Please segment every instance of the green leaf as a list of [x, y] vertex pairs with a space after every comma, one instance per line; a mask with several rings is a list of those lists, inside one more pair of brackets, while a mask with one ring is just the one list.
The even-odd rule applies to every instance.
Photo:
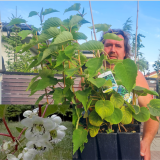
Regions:
[[52, 17], [48, 19], [44, 22], [42, 29], [43, 27], [43, 30], [45, 30], [51, 27], [59, 27], [62, 23], [62, 22], [59, 18], [55, 17]]
[[35, 104], [39, 104], [39, 103], [43, 98], [45, 95], [46, 94], [44, 94], [40, 96], [35, 103]]
[[127, 59], [126, 59], [122, 61], [124, 62], [122, 63], [117, 63], [114, 70], [116, 74], [116, 75], [122, 82], [122, 83], [128, 91], [129, 92], [131, 92], [132, 88], [133, 88], [135, 83], [136, 83], [137, 72], [137, 68], [133, 60]]
[[42, 12], [42, 15], [46, 15], [50, 13], [56, 12], [60, 12], [59, 11], [51, 8], [47, 9], [46, 8], [44, 12]]
[[68, 60], [70, 59], [66, 56], [64, 51], [59, 51], [59, 55], [58, 55], [55, 67], [60, 66], [58, 65], [62, 64], [65, 59]]
[[126, 100], [125, 102], [130, 110], [134, 113], [135, 113], [135, 110], [131, 104], [129, 104]]
[[43, 51], [43, 55], [39, 61], [41, 62], [42, 61], [50, 55], [56, 51], [57, 51], [58, 47], [53, 45], [50, 45], [48, 48]]
[[122, 116], [122, 111], [118, 108], [114, 108], [114, 110], [113, 114], [109, 116], [104, 118], [107, 122], [109, 122], [113, 124], [117, 124], [121, 122], [123, 115]]
[[[21, 132], [23, 129], [24, 128], [16, 127], [16, 129], [20, 134]], [[25, 131], [21, 134], [25, 135]]]
[[109, 116], [113, 114], [114, 110], [114, 108], [113, 103], [108, 100], [100, 100], [96, 102], [95, 106], [95, 110], [102, 119], [104, 119], [104, 118]]
[[70, 11], [79, 11], [80, 9], [80, 5], [82, 4], [78, 3], [76, 3], [67, 9], [65, 9], [64, 13]]
[[[48, 105], [47, 109], [45, 113], [44, 118], [46, 118], [46, 117], [55, 113], [58, 111], [58, 105]], [[46, 107], [47, 106], [44, 106], [41, 108], [42, 112], [43, 113]]]
[[28, 86], [29, 87], [25, 90], [28, 91], [32, 85], [39, 76], [38, 74], [37, 76], [36, 76], [33, 78], [32, 79]]
[[59, 35], [60, 31], [57, 27], [52, 27], [48, 28], [46, 31], [45, 29], [43, 33], [50, 35], [50, 37], [57, 37], [55, 36]]
[[81, 16], [76, 15], [72, 16], [72, 17], [69, 23], [69, 27], [71, 27], [71, 28], [83, 19]]
[[124, 101], [123, 97], [119, 94], [115, 92], [115, 94], [114, 92], [110, 98], [110, 101], [113, 103], [116, 108], [120, 108], [124, 103]]
[[23, 23], [26, 23], [26, 20], [19, 18], [15, 18], [14, 20], [13, 18], [7, 26], [10, 26]]
[[132, 114], [128, 107], [127, 108], [124, 106], [123, 105], [121, 109], [123, 116], [121, 122], [123, 124], [127, 124], [131, 123], [132, 119]]
[[36, 88], [37, 92], [38, 90], [42, 90], [48, 87], [48, 86], [55, 85], [58, 83], [58, 82], [56, 78], [48, 77], [49, 78], [45, 77], [47, 78], [42, 78], [39, 82]]
[[146, 96], [148, 94], [159, 96], [159, 95], [156, 91], [150, 90], [147, 89], [139, 86], [135, 86], [134, 88], [135, 92], [138, 96]]
[[67, 76], [67, 78], [72, 76], [77, 73], [79, 68], [77, 67], [78, 68], [74, 68], [68, 69], [68, 68], [64, 70], [66, 71], [64, 71]]
[[142, 122], [146, 122], [150, 117], [150, 115], [149, 110], [145, 107], [140, 107], [140, 112], [138, 114], [134, 114], [133, 112], [133, 116], [137, 121]]
[[55, 92], [53, 94], [54, 104], [57, 104], [65, 102], [64, 101], [63, 89], [59, 88], [55, 88]]
[[89, 132], [91, 137], [95, 137], [98, 133], [100, 128], [95, 126], [90, 125], [88, 126]]
[[133, 105], [134, 111], [135, 109], [135, 114], [138, 114], [140, 111], [140, 107], [136, 105]]
[[86, 40], [87, 38], [88, 37], [84, 34], [80, 32], [74, 32], [76, 33], [72, 33], [74, 41], [75, 40]]
[[52, 77], [54, 76], [54, 71], [50, 69], [43, 68], [43, 69], [39, 71], [39, 76], [42, 78], [44, 78], [49, 77], [47, 78]]
[[83, 129], [77, 129], [73, 131], [72, 142], [73, 140], [73, 154], [77, 151], [80, 146], [84, 144], [87, 140], [87, 136], [88, 134], [87, 130]]
[[91, 23], [83, 18], [83, 19], [78, 23], [80, 26], [86, 23]]
[[70, 106], [70, 103], [69, 105], [67, 104], [61, 104], [63, 105], [59, 105], [59, 112], [64, 115], [65, 115], [68, 110]]
[[21, 37], [23, 38], [21, 40], [25, 39], [28, 35], [32, 33], [32, 31], [30, 30], [23, 30], [17, 34]]
[[91, 93], [91, 90], [89, 89], [85, 89], [87, 90], [80, 91], [80, 90], [75, 92], [76, 97], [81, 103], [82, 101], [83, 106], [86, 112], [87, 110], [86, 109], [86, 105], [88, 101], [88, 97]]
[[57, 45], [62, 45], [68, 42], [73, 40], [73, 38], [72, 34], [68, 31], [64, 31], [62, 32], [57, 36], [52, 44]]
[[103, 122], [103, 121], [100, 116], [99, 116], [95, 110], [93, 110], [89, 115], [89, 120], [90, 124], [95, 125], [93, 126], [98, 126], [99, 127]]
[[36, 81], [30, 86], [31, 93], [30, 96], [32, 95], [37, 91], [36, 88], [40, 80], [40, 79]]
[[7, 108], [7, 105], [2, 105], [1, 103], [0, 108], [0, 118], [3, 118], [5, 116], [5, 112]]
[[88, 67], [89, 74], [92, 78], [94, 76], [97, 70], [101, 67], [103, 63], [104, 55], [100, 55], [102, 56], [99, 58], [98, 57], [87, 60], [89, 61], [86, 63], [86, 67]]
[[22, 48], [22, 46], [16, 46], [16, 53], [18, 53]]
[[38, 15], [38, 12], [34, 11], [32, 11], [30, 12], [28, 17], [31, 17], [35, 15]]
[[107, 34], [103, 35], [103, 38], [106, 39], [110, 39], [119, 41], [124, 40], [117, 35], [113, 33], [105, 33]]
[[[104, 32], [108, 31], [108, 30], [111, 26], [112, 25], [104, 24], [95, 24], [94, 26], [96, 30], [97, 28], [97, 32], [103, 31]], [[90, 26], [92, 27], [88, 27], [91, 29], [93, 29], [93, 26]]]
[[102, 86], [106, 87], [104, 86], [111, 87], [112, 87], [112, 82], [109, 78], [109, 80], [106, 80], [104, 85]]
[[159, 121], [156, 116], [154, 116], [150, 114], [150, 117], [151, 119], [156, 121], [159, 122]]
[[103, 86], [105, 84], [106, 80], [103, 78], [97, 78], [95, 79], [91, 77], [87, 79], [89, 80], [87, 81], [89, 81], [96, 86], [98, 87], [96, 88], [99, 88]]
[[150, 113], [154, 116], [160, 116], [160, 100], [158, 99], [152, 99], [149, 104], [147, 104], [148, 109], [149, 108]]
[[89, 41], [84, 43], [80, 45], [78, 49], [81, 50], [103, 50], [104, 48], [104, 44], [101, 42], [95, 40], [91, 40]]
[[75, 43], [72, 45], [68, 45], [65, 49], [64, 51], [66, 56], [69, 56], [67, 57], [71, 58], [78, 45], [79, 44]]

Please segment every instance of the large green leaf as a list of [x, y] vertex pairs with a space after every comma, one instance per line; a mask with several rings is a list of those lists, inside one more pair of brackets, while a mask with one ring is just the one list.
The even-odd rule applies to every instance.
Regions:
[[43, 68], [42, 70], [39, 70], [39, 75], [41, 78], [52, 77], [54, 76], [54, 71], [50, 69]]
[[104, 118], [109, 116], [113, 114], [114, 110], [114, 106], [113, 103], [108, 100], [100, 100], [96, 102], [95, 106], [95, 110], [102, 119], [104, 119]]
[[119, 94], [115, 92], [115, 94], [114, 92], [110, 98], [110, 101], [113, 103], [116, 108], [120, 108], [124, 103], [124, 101], [123, 97]]
[[28, 91], [32, 85], [39, 76], [38, 74], [37, 76], [33, 77], [29, 84], [27, 89], [25, 90]]
[[35, 15], [38, 15], [38, 12], [34, 11], [32, 11], [30, 12], [28, 17], [31, 17]]
[[159, 122], [159, 121], [156, 116], [154, 116], [150, 114], [150, 117], [151, 119], [156, 121]]
[[73, 154], [77, 151], [80, 146], [87, 142], [87, 137], [88, 133], [87, 130], [83, 129], [77, 129], [73, 131], [72, 142], [73, 140]]
[[152, 99], [148, 105], [147, 103], [147, 107], [149, 108], [150, 113], [154, 116], [160, 116], [160, 99]]
[[113, 33], [105, 33], [107, 34], [103, 35], [103, 38], [106, 39], [110, 39], [119, 41], [124, 40], [117, 35]]
[[37, 93], [37, 89], [36, 88], [40, 80], [39, 78], [37, 81], [33, 82], [33, 83], [30, 87], [31, 92], [30, 96], [33, 95], [36, 91]]
[[44, 12], [42, 12], [42, 15], [46, 15], [50, 13], [56, 12], [60, 12], [59, 11], [51, 8], [47, 9], [46, 8]]
[[51, 36], [49, 37], [57, 37], [55, 36], [59, 35], [60, 31], [57, 27], [51, 27], [44, 31], [44, 33], [45, 33], [49, 35]]
[[136, 113], [134, 107], [126, 101], [125, 102], [126, 104], [130, 110], [131, 111], [134, 113]]
[[140, 107], [136, 105], [133, 105], [134, 111], [135, 109], [135, 114], [138, 114], [140, 111]]
[[98, 126], [99, 127], [103, 122], [103, 121], [96, 111], [94, 109], [89, 115], [89, 120], [90, 124], [95, 125], [93, 126]]
[[18, 53], [22, 48], [22, 46], [16, 46], [16, 53]]
[[86, 63], [86, 67], [88, 67], [89, 74], [92, 78], [94, 76], [97, 70], [101, 67], [103, 63], [104, 55], [100, 55], [102, 56], [99, 58], [98, 57], [87, 60], [89, 61]]
[[30, 30], [23, 30], [17, 34], [21, 37], [23, 38], [21, 40], [25, 39], [28, 35], [32, 33], [32, 31]]
[[103, 43], [95, 40], [91, 40], [89, 41], [84, 43], [80, 45], [78, 49], [81, 50], [103, 50], [104, 48], [104, 47]]
[[5, 116], [5, 112], [7, 108], [7, 105], [2, 104], [4, 105], [2, 105], [1, 103], [0, 108], [0, 118], [3, 118]]
[[50, 55], [56, 51], [57, 51], [58, 47], [53, 45], [50, 45], [48, 48], [43, 51], [43, 55], [39, 61], [41, 62], [42, 61]]
[[44, 22], [43, 27], [44, 31], [45, 30], [51, 27], [59, 27], [62, 23], [62, 21], [58, 18], [56, 17], [52, 17], [48, 19]]
[[68, 42], [73, 40], [73, 38], [72, 34], [68, 31], [64, 31], [57, 36], [52, 44], [57, 45], [62, 45]]
[[81, 16], [76, 15], [72, 16], [72, 17], [69, 23], [69, 27], [73, 27], [75, 25], [83, 19]]
[[58, 82], [56, 78], [48, 77], [49, 78], [45, 77], [47, 78], [42, 78], [39, 82], [36, 88], [36, 90], [42, 90], [49, 86], [56, 85]]
[[86, 109], [86, 105], [88, 100], [88, 96], [91, 94], [91, 90], [89, 89], [85, 89], [87, 90], [80, 91], [80, 90], [76, 92], [75, 93], [77, 99], [81, 102], [82, 102], [83, 106], [86, 112], [87, 110]]
[[55, 88], [55, 92], [53, 94], [54, 104], [57, 104], [65, 102], [64, 101], [63, 89], [59, 88]]
[[[48, 105], [47, 109], [45, 113], [44, 118], [46, 118], [46, 117], [55, 113], [58, 111], [58, 105]], [[46, 107], [47, 106], [44, 106], [41, 108], [42, 112], [43, 113]]]
[[131, 123], [132, 119], [132, 114], [129, 108], [127, 106], [127, 109], [124, 105], [121, 109], [123, 116], [121, 122], [123, 124], [127, 124]]
[[148, 109], [145, 107], [140, 107], [140, 112], [137, 114], [132, 113], [134, 114], [132, 114], [135, 119], [140, 122], [145, 122], [150, 118], [150, 114]]
[[136, 86], [134, 87], [135, 93], [136, 94], [139, 96], [146, 96], [148, 94], [159, 96], [159, 95], [156, 91], [150, 90], [147, 89], [139, 86]]
[[89, 81], [96, 86], [98, 87], [96, 88], [99, 88], [103, 86], [105, 84], [106, 80], [103, 78], [97, 78], [95, 79], [91, 77], [87, 79], [89, 80], [87, 81]]
[[64, 13], [70, 11], [79, 11], [80, 9], [80, 5], [82, 4], [78, 3], [76, 3], [67, 9], [65, 9]]
[[61, 114], [66, 115], [67, 112], [70, 106], [70, 104], [61, 104], [63, 105], [59, 105], [59, 111], [57, 111]]
[[87, 38], [87, 36], [83, 33], [79, 32], [75, 32], [73, 33], [72, 33], [74, 41], [75, 40], [86, 40]]
[[39, 104], [39, 103], [43, 98], [46, 94], [44, 94], [40, 96], [35, 103], [35, 104]]
[[137, 72], [137, 68], [133, 60], [127, 59], [126, 59], [122, 61], [124, 62], [122, 63], [120, 63], [116, 64], [115, 69], [114, 69], [116, 73], [116, 75], [122, 82], [122, 83], [128, 91], [128, 92], [132, 92], [131, 91], [133, 87], [136, 82]]
[[75, 43], [71, 45], [69, 45], [67, 46], [64, 51], [66, 56], [69, 56], [67, 57], [71, 58], [75, 50], [77, 49], [78, 45], [79, 44]]
[[[97, 28], [97, 32], [103, 31], [104, 32], [108, 31], [108, 30], [111, 26], [112, 25], [104, 24], [95, 24], [94, 26], [96, 30]], [[90, 26], [92, 27], [88, 27], [91, 29], [93, 29], [93, 26]]]
[[79, 68], [74, 68], [68, 69], [69, 68], [65, 69], [65, 73], [67, 76], [67, 78], [72, 76], [77, 73]]
[[104, 118], [107, 122], [109, 122], [113, 124], [117, 124], [121, 122], [123, 115], [122, 116], [122, 111], [118, 108], [114, 108], [114, 110], [113, 114], [109, 116]]
[[19, 18], [15, 18], [14, 20], [13, 18], [7, 26], [11, 26], [17, 24], [26, 23], [26, 20]]
[[57, 58], [56, 65], [55, 67], [60, 66], [58, 65], [62, 64], [63, 61], [68, 59], [68, 60], [70, 59], [66, 56], [64, 51], [59, 51], [59, 54]]

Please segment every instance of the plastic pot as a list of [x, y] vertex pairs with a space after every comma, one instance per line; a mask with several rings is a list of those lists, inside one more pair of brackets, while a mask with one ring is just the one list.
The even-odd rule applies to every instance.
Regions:
[[[119, 132], [117, 133], [118, 137], [118, 146], [120, 153], [120, 160], [141, 160], [140, 151], [140, 132], [133, 133], [129, 132]], [[136, 125], [135, 124], [131, 125], [125, 125], [126, 129], [129, 126], [136, 127], [134, 128], [138, 131], [140, 131], [140, 125]]]
[[119, 160], [118, 152], [117, 139], [117, 133], [112, 133], [108, 134], [104, 133], [99, 133], [97, 136], [97, 144], [98, 148], [99, 156], [101, 160]]

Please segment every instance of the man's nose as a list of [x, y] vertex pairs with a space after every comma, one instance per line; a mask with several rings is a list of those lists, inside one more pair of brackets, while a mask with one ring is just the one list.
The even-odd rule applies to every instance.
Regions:
[[111, 48], [111, 52], [115, 52], [115, 47], [114, 44]]

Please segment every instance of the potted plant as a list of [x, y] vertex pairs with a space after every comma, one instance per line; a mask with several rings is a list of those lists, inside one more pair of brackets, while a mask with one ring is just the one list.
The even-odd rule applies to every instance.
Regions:
[[[143, 122], [147, 121], [150, 117], [156, 121], [156, 116], [160, 116], [159, 112], [160, 110], [157, 106], [160, 102], [159, 100], [152, 100], [148, 105], [149, 110], [144, 107], [139, 107], [135, 102], [138, 96], [144, 96], [148, 93], [154, 95], [159, 95], [155, 92], [135, 85], [137, 73], [137, 68], [134, 62], [130, 59], [120, 60], [112, 60], [106, 55], [100, 53], [105, 52], [103, 43], [98, 41], [92, 40], [86, 42], [80, 45], [77, 40], [86, 40], [87, 38], [85, 34], [78, 31], [82, 24], [90, 23], [84, 19], [84, 8], [81, 14], [80, 11], [80, 3], [76, 3], [64, 11], [65, 12], [76, 10], [79, 13], [70, 17], [62, 21], [56, 17], [48, 18], [42, 25], [41, 33], [38, 37], [37, 32], [39, 30], [32, 26], [32, 31], [33, 37], [28, 44], [26, 44], [17, 47], [17, 50], [22, 48], [22, 53], [38, 43], [38, 50], [39, 54], [33, 58], [33, 62], [29, 67], [33, 67], [41, 65], [42, 69], [40, 70], [39, 75], [33, 78], [28, 88], [33, 95], [36, 91], [45, 89], [46, 93], [38, 98], [37, 103], [46, 95], [48, 105], [49, 104], [48, 99], [49, 96], [53, 97], [53, 105], [48, 108], [50, 112], [55, 112], [58, 108], [62, 111], [66, 110], [68, 105], [72, 104], [72, 122], [74, 127], [73, 136], [73, 159], [107, 159], [112, 159], [119, 159], [121, 155], [119, 144], [120, 140], [120, 136], [117, 136], [117, 128], [124, 128], [126, 131], [124, 124], [130, 124], [135, 119], [138, 121]], [[107, 24], [96, 24], [95, 27], [98, 31], [106, 32], [111, 26]], [[114, 33], [107, 33], [103, 37], [104, 39], [123, 40]], [[74, 83], [74, 79], [72, 79], [78, 75], [81, 79], [81, 84], [78, 91], [75, 91]], [[94, 54], [92, 59], [88, 59], [83, 55], [82, 51], [89, 51]], [[43, 9], [40, 15], [45, 15], [54, 12], [54, 10], [50, 9], [43, 12]], [[107, 60], [111, 64], [115, 64], [114, 70], [105, 66]], [[28, 15], [33, 16], [38, 14], [37, 12], [33, 11]], [[19, 18], [14, 24], [25, 22]], [[57, 79], [56, 74], [62, 74], [62, 79]], [[131, 92], [134, 100], [131, 102], [129, 101]], [[81, 69], [83, 65], [87, 68], [85, 70]], [[52, 39], [51, 43], [47, 42], [51, 37]], [[46, 91], [49, 86], [50, 92]], [[82, 104], [83, 108], [77, 107]]]

